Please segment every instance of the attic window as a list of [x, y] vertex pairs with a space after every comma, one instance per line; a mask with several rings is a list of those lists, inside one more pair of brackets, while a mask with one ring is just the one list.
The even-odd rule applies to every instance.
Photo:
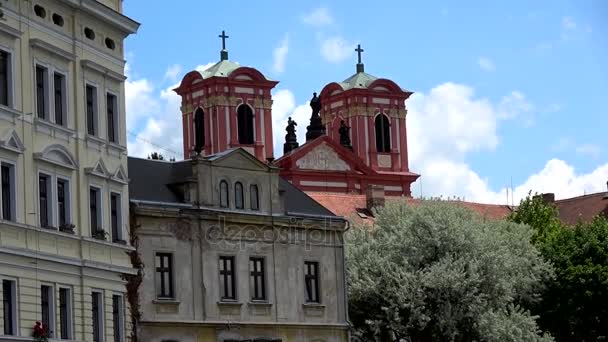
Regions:
[[112, 50], [116, 49], [115, 48], [115, 44], [114, 40], [110, 39], [111, 38], [107, 38], [106, 37], [105, 42], [106, 47]]
[[58, 26], [63, 27], [64, 23], [64, 20], [62, 16], [58, 14], [54, 13], [56, 14], [53, 14], [52, 19], [55, 25], [56, 24]]
[[95, 34], [93, 30], [91, 28], [87, 27], [84, 29], [84, 33], [87, 39], [94, 40], [95, 38]]
[[35, 5], [34, 7], [34, 11], [36, 15], [37, 16], [41, 18], [45, 18], [46, 16], [46, 11], [43, 7], [39, 5]]

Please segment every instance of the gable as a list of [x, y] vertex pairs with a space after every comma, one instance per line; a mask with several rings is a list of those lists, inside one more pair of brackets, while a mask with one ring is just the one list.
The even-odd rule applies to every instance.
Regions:
[[119, 182], [119, 183], [128, 184], [128, 179], [125, 171], [122, 165], [120, 165], [114, 173], [113, 177], [112, 175], [112, 180]]
[[218, 167], [222, 167], [239, 169], [243, 169], [255, 171], [268, 171], [268, 166], [259, 161], [256, 157], [242, 148], [238, 148], [238, 149], [227, 151], [220, 154], [216, 155], [218, 157], [211, 157], [211, 160], [214, 166]]
[[298, 169], [337, 171], [351, 171], [352, 169], [348, 162], [341, 158], [335, 150], [326, 143], [323, 143], [315, 147], [298, 159], [297, 159], [295, 163]]
[[93, 167], [86, 168], [85, 171], [89, 174], [97, 176], [103, 178], [110, 178], [111, 176], [102, 160], [100, 158], [94, 165]]
[[19, 137], [14, 129], [11, 129], [0, 141], [0, 148], [2, 148], [18, 153], [22, 153], [25, 149], [25, 148]]

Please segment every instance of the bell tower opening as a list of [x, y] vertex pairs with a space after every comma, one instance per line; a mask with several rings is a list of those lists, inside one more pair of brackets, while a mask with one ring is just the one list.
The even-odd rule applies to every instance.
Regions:
[[254, 144], [254, 117], [252, 109], [247, 104], [243, 104], [238, 107], [237, 111], [238, 131], [238, 140], [239, 144], [245, 145], [249, 145]]
[[377, 152], [384, 153], [391, 152], [390, 133], [390, 126], [389, 119], [383, 114], [378, 114], [375, 119], [376, 148]]

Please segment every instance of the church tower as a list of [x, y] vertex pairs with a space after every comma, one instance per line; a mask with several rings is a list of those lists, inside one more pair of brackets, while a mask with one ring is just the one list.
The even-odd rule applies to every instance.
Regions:
[[399, 87], [396, 83], [390, 80], [373, 76], [365, 72], [361, 57], [362, 50], [359, 44], [356, 50], [358, 54], [358, 63], [356, 67], [356, 73], [342, 82], [333, 82], [325, 86], [320, 95], [323, 105], [321, 116], [326, 128], [327, 135], [335, 141], [340, 143], [340, 125], [342, 120], [350, 127], [352, 150], [364, 163], [377, 172], [404, 173], [409, 173], [407, 146], [406, 116], [407, 112], [405, 101], [413, 93]]
[[220, 61], [206, 70], [202, 71], [193, 70], [185, 75], [179, 87], [173, 90], [182, 97], [183, 143], [184, 158], [188, 159], [194, 154], [208, 155], [220, 152], [236, 147], [242, 147], [261, 161], [265, 161], [273, 156], [272, 115], [271, 109], [272, 103], [271, 90], [279, 83], [269, 79], [256, 69], [242, 66], [229, 60], [226, 45], [227, 35], [222, 30], [222, 49], [220, 53]]

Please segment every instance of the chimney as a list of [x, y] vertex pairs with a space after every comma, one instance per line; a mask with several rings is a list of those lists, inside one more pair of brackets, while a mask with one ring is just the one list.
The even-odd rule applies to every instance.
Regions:
[[379, 185], [369, 185], [366, 192], [366, 205], [367, 209], [371, 211], [374, 208], [379, 207], [383, 207], [385, 203], [385, 198], [384, 187]]
[[543, 193], [542, 195], [542, 199], [545, 204], [551, 204], [555, 202], [555, 197], [554, 193]]

